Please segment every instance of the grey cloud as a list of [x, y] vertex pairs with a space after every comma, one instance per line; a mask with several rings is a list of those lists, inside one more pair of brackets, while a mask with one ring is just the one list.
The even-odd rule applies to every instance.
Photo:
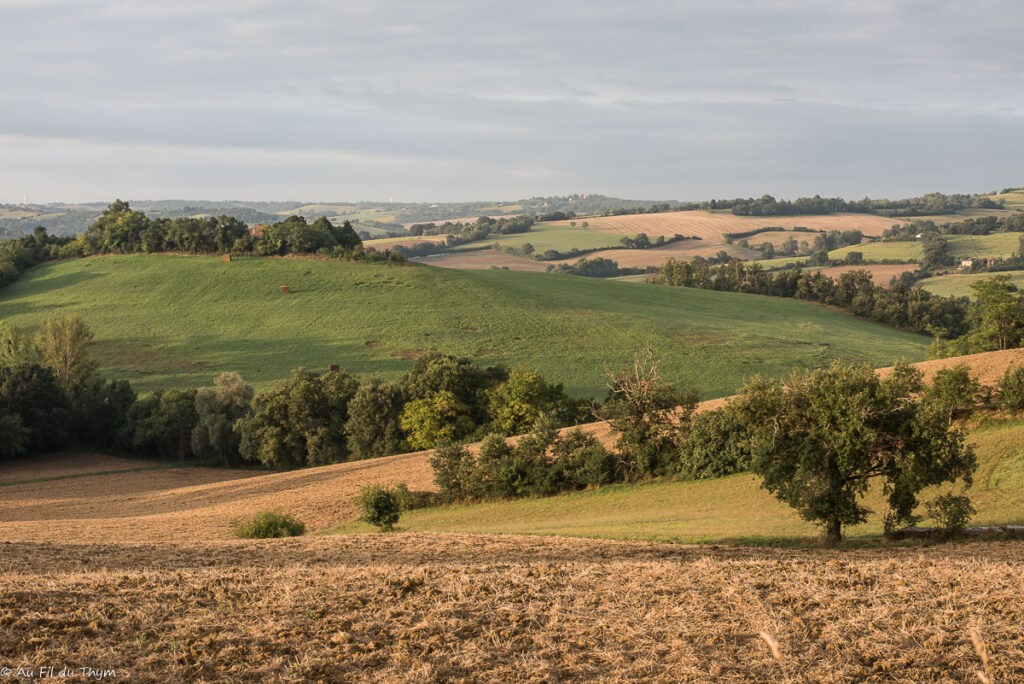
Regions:
[[[744, 193], [904, 194], [932, 189], [969, 190], [1016, 182], [1009, 153], [1019, 153], [1024, 105], [1024, 53], [1015, 47], [1024, 16], [1016, 3], [858, 2], [473, 2], [466, 0], [420, 3], [387, 0], [380, 2], [0, 2], [9, 38], [0, 47], [10, 85], [0, 96], [0, 133], [8, 142], [0, 182], [16, 200], [23, 188], [56, 199], [85, 199], [72, 179], [51, 183], [26, 140], [47, 148], [47, 161], [59, 166], [62, 153], [91, 166], [89, 192], [119, 193], [124, 176], [114, 159], [131, 160], [133, 148], [144, 157], [151, 197], [168, 196], [181, 176], [210, 179], [209, 197], [237, 194], [227, 178], [250, 178], [253, 157], [288, 171], [257, 180], [266, 197], [330, 197], [343, 175], [346, 198], [376, 197], [387, 188], [406, 199], [509, 198], [525, 194], [588, 191], [643, 197], [697, 198]], [[354, 159], [369, 169], [345, 177]]]

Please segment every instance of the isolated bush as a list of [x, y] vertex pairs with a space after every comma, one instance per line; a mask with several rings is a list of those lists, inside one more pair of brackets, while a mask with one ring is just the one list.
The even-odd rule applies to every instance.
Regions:
[[1000, 380], [998, 386], [998, 396], [999, 406], [1005, 410], [1018, 411], [1024, 409], [1024, 365], [1007, 370]]
[[967, 496], [948, 493], [937, 497], [926, 503], [926, 510], [930, 518], [936, 521], [941, 528], [951, 537], [961, 536], [970, 519], [977, 512]]
[[362, 520], [378, 527], [381, 531], [388, 532], [392, 531], [399, 520], [401, 511], [400, 496], [398, 492], [378, 484], [373, 484], [362, 487], [356, 499], [356, 503], [362, 509]]
[[234, 520], [231, 525], [232, 531], [236, 537], [250, 539], [278, 538], [296, 536], [301, 536], [305, 531], [305, 524], [289, 515], [271, 511], [263, 511], [246, 520]]

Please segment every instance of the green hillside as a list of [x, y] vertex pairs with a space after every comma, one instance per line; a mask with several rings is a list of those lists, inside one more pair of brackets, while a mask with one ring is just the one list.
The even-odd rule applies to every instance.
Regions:
[[[536, 534], [702, 543], [730, 542], [753, 543], [800, 543], [812, 541], [821, 529], [799, 517], [794, 511], [761, 488], [755, 475], [743, 474], [703, 481], [620, 485], [560, 496], [430, 508], [404, 513], [399, 525], [401, 530], [517, 534]], [[975, 445], [979, 463], [973, 486], [968, 492], [978, 512], [971, 524], [996, 525], [1024, 523], [1024, 424], [1018, 421], [999, 424], [972, 432], [967, 441]], [[867, 523], [851, 527], [845, 532], [851, 539], [880, 536], [885, 505], [881, 490], [875, 487], [864, 502], [875, 512]], [[362, 522], [350, 522], [333, 530], [341, 533], [364, 532], [372, 528]], [[921, 494], [922, 502], [931, 498], [940, 490], [930, 489]]]
[[[0, 292], [0, 317], [19, 327], [34, 327], [49, 314], [75, 312], [85, 317], [97, 334], [93, 353], [102, 368], [115, 376], [132, 380], [138, 389], [207, 384], [217, 372], [233, 369], [258, 386], [266, 386], [300, 365], [319, 370], [334, 362], [357, 373], [396, 377], [407, 370], [416, 354], [433, 349], [472, 356], [483, 364], [523, 365], [540, 371], [576, 395], [604, 396], [604, 363], [624, 367], [648, 341], [665, 360], [663, 368], [669, 378], [701, 388], [705, 397], [728, 395], [752, 373], [781, 374], [793, 368], [817, 366], [836, 356], [883, 365], [899, 358], [923, 360], [928, 339], [860, 320], [826, 308], [794, 300], [535, 273], [500, 271], [457, 271], [419, 266], [378, 265], [307, 259], [237, 259], [227, 264], [213, 257], [157, 256], [112, 256], [47, 263], [28, 272], [19, 281]], [[279, 294], [282, 285], [291, 287], [291, 294]]]
[[919, 282], [920, 286], [929, 291], [942, 296], [971, 296], [972, 292], [970, 288], [971, 284], [998, 276], [1009, 276], [1012, 283], [1019, 288], [1024, 288], [1024, 271], [1007, 271], [1003, 272], [963, 274], [951, 274], [924, 279]]

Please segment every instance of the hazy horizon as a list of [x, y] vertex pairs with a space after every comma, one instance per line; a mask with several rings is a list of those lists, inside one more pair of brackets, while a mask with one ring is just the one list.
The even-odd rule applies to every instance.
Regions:
[[0, 99], [0, 203], [95, 202], [176, 197], [247, 201], [325, 201], [471, 202], [587, 193], [639, 199], [691, 200], [743, 196], [911, 197], [930, 192], [971, 193], [1024, 184], [1018, 161], [1024, 152], [1024, 52], [1018, 48], [1024, 10], [1009, 0], [986, 0], [968, 5], [951, 2], [709, 2], [473, 2], [458, 0], [428, 5], [391, 0], [337, 3], [267, 0], [161, 5], [133, 0], [0, 0], [0, 16], [8, 30], [0, 50], [8, 81]]

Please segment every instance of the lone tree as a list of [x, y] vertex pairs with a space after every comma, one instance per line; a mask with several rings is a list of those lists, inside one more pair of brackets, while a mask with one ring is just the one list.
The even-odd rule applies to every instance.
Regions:
[[734, 407], [743, 425], [751, 458], [751, 469], [761, 477], [765, 488], [798, 511], [803, 518], [823, 525], [828, 544], [842, 541], [842, 526], [864, 522], [871, 511], [859, 503], [873, 478], [882, 478], [890, 509], [885, 521], [887, 531], [902, 523], [913, 523], [918, 493], [927, 486], [963, 479], [969, 485], [977, 463], [972, 448], [964, 443], [964, 434], [949, 422], [948, 406], [921, 395], [922, 373], [903, 363], [884, 381], [867, 365], [853, 365], [837, 361], [827, 368], [792, 377], [787, 381], [755, 379], [736, 398]]

